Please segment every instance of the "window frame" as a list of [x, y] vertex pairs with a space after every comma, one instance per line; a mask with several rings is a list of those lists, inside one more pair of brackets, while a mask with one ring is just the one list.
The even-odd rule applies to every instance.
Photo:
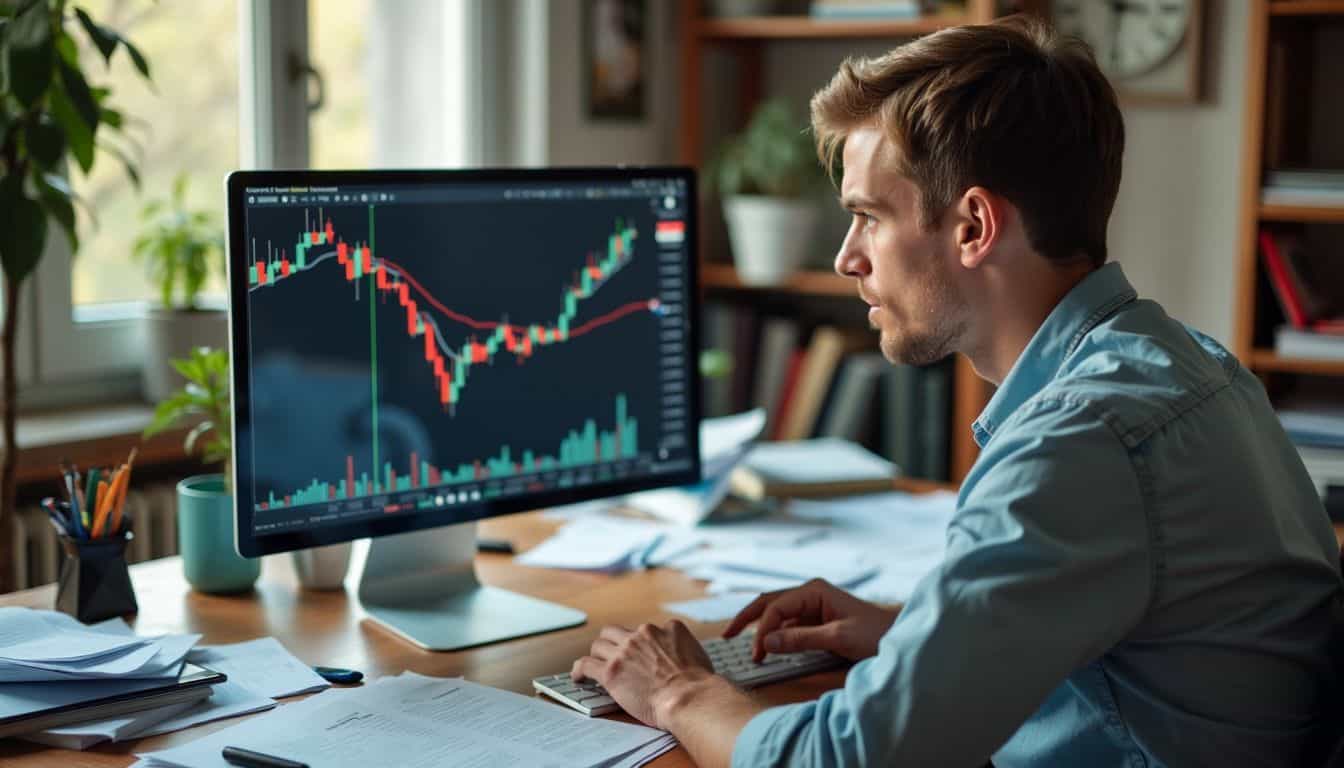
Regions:
[[[73, 303], [73, 255], [65, 236], [53, 227], [44, 256], [23, 291], [17, 352], [21, 408], [50, 407], [73, 403], [137, 397], [144, 356], [148, 302], [126, 302], [80, 307]], [[308, 78], [290, 64], [309, 61], [308, 0], [238, 0], [239, 63], [239, 167], [248, 169], [305, 168], [310, 165]], [[464, 77], [462, 100], [468, 114], [497, 113], [502, 107], [491, 95], [499, 76], [481, 59], [488, 48], [481, 38], [485, 35], [497, 36], [510, 12], [504, 3], [481, 0], [461, 0], [462, 62], [475, 63], [471, 77]], [[463, 127], [463, 155], [468, 165], [507, 154], [483, 130], [488, 119], [478, 119]]]
[[[143, 363], [148, 302], [122, 302], [86, 307], [74, 306], [72, 295], [74, 255], [65, 236], [53, 227], [43, 257], [25, 289], [24, 302], [31, 311], [21, 311], [18, 346], [21, 404], [25, 407], [41, 407], [84, 400], [134, 397]], [[302, 79], [292, 82], [284, 62], [291, 56], [307, 59], [307, 0], [238, 0], [240, 165], [248, 169], [306, 164], [307, 122]]]

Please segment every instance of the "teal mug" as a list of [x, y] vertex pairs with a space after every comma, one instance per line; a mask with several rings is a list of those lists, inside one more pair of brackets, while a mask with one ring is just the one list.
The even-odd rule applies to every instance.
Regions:
[[260, 560], [240, 557], [234, 549], [233, 512], [233, 498], [226, 488], [222, 474], [190, 476], [177, 484], [179, 548], [186, 580], [198, 591], [215, 594], [243, 592], [252, 587], [260, 573]]

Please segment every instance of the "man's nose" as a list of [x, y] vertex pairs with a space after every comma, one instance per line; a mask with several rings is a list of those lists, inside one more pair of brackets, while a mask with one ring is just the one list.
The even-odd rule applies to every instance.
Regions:
[[864, 277], [871, 273], [871, 264], [866, 254], [860, 246], [860, 238], [857, 226], [852, 225], [840, 247], [834, 262], [834, 271], [841, 276], [860, 278]]

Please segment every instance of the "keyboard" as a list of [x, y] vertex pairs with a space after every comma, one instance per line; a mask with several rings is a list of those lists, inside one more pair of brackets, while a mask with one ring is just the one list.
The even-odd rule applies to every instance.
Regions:
[[[787, 654], [768, 654], [760, 664], [752, 660], [753, 634], [743, 633], [732, 639], [714, 638], [702, 642], [716, 672], [742, 688], [752, 688], [796, 678], [842, 666], [845, 662], [839, 657], [824, 651], [809, 651]], [[568, 673], [535, 678], [532, 682], [534, 690], [588, 716], [600, 716], [619, 710], [619, 706], [600, 685], [592, 681], [575, 682]]]

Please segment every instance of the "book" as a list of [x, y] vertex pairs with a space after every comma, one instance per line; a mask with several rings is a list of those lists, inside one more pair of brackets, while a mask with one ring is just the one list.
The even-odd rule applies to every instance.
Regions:
[[[702, 350], [718, 350], [726, 353], [731, 357], [734, 320], [732, 307], [720, 303], [708, 302], [702, 307], [703, 327]], [[727, 375], [711, 377], [701, 375], [702, 397], [703, 411], [706, 416], [720, 416], [730, 414], [733, 410], [731, 399], [731, 370]]]
[[847, 358], [837, 377], [829, 403], [823, 410], [816, 436], [821, 437], [836, 437], [861, 443], [872, 429], [878, 383], [883, 373], [890, 365], [882, 355], [876, 352], [855, 354]]
[[759, 347], [757, 341], [760, 323], [759, 315], [747, 307], [738, 306], [734, 312], [734, 327], [732, 349], [733, 368], [730, 378], [731, 401], [733, 413], [749, 409], [752, 403], [753, 382], [756, 372]]
[[1303, 302], [1302, 287], [1289, 271], [1286, 260], [1280, 251], [1274, 235], [1268, 229], [1262, 229], [1259, 234], [1259, 243], [1262, 257], [1271, 286], [1286, 317], [1295, 328], [1304, 328], [1307, 323], [1307, 314]]
[[824, 20], [900, 19], [918, 18], [923, 11], [922, 3], [917, 0], [814, 0], [810, 5], [809, 13], [814, 18]]
[[788, 440], [804, 439], [812, 435], [826, 395], [834, 378], [840, 362], [847, 351], [871, 344], [871, 337], [848, 336], [837, 328], [830, 326], [821, 326], [815, 330], [807, 348], [806, 355], [786, 412], [781, 417], [779, 439]]
[[917, 461], [914, 454], [916, 443], [913, 429], [910, 425], [913, 414], [917, 412], [917, 369], [907, 365], [895, 365], [884, 371], [879, 385], [881, 394], [880, 404], [882, 431], [881, 445], [884, 455], [896, 464], [905, 476], [917, 476]]
[[767, 422], [764, 431], [764, 435], [774, 435], [776, 427], [776, 417], [789, 371], [790, 363], [798, 343], [799, 328], [793, 319], [782, 317], [772, 317], [763, 321], [755, 375], [755, 383], [752, 405], [765, 411], [767, 415]]
[[212, 686], [226, 681], [226, 675], [186, 662], [177, 678], [155, 678], [77, 680], [58, 682], [9, 683], [0, 687], [0, 738], [46, 730], [76, 723], [110, 718], [122, 714], [207, 698]]
[[1279, 356], [1287, 358], [1300, 358], [1344, 361], [1344, 334], [1321, 332], [1296, 328], [1288, 326], [1281, 326], [1275, 332], [1275, 351]]
[[773, 424], [773, 430], [770, 434], [772, 439], [781, 439], [783, 425], [793, 401], [803, 365], [806, 351], [802, 349], [795, 349], [791, 351], [779, 396], [779, 402], [771, 420]]
[[730, 489], [735, 495], [754, 500], [775, 497], [835, 496], [891, 490], [898, 471], [895, 465], [853, 442], [836, 438], [817, 438], [806, 440], [758, 444], [732, 472], [730, 478]]
[[919, 477], [936, 481], [945, 481], [949, 479], [949, 438], [951, 373], [948, 363], [939, 363], [916, 370], [922, 388], [920, 407], [917, 417], [918, 431]]

